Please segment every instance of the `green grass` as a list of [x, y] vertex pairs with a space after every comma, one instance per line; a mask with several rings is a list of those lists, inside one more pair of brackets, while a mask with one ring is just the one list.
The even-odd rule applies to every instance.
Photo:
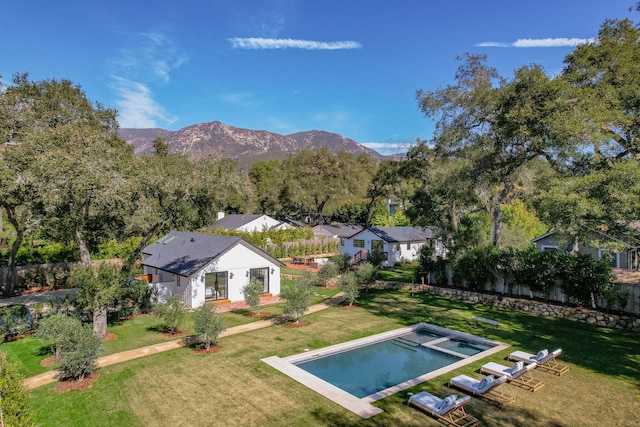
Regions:
[[[265, 364], [259, 359], [274, 355], [283, 357], [301, 352], [306, 348], [318, 348], [420, 322], [427, 322], [509, 343], [512, 348], [414, 387], [411, 392], [426, 390], [442, 396], [452, 392], [445, 384], [450, 377], [462, 373], [478, 378], [480, 365], [490, 360], [506, 364], [505, 357], [515, 348], [537, 353], [540, 348], [564, 348], [562, 361], [570, 365], [570, 372], [561, 378], [536, 370], [533, 375], [547, 382], [545, 386], [534, 394], [510, 385], [503, 386], [505, 391], [516, 396], [516, 404], [501, 410], [474, 398], [466, 410], [480, 419], [482, 425], [521, 426], [563, 426], [640, 425], [637, 414], [640, 409], [640, 338], [639, 334], [607, 329], [562, 319], [542, 318], [527, 314], [426, 295], [412, 295], [405, 291], [370, 291], [362, 294], [357, 308], [347, 310], [337, 307], [306, 316], [309, 326], [290, 328], [279, 325], [220, 339], [221, 350], [211, 355], [198, 355], [186, 347], [99, 369], [100, 377], [90, 390], [56, 393], [53, 384], [32, 391], [31, 405], [41, 426], [258, 425], [262, 427], [277, 426], [439, 426], [435, 420], [406, 405], [407, 392], [401, 392], [375, 403], [386, 411], [368, 420], [363, 420]], [[474, 326], [470, 319], [476, 315], [501, 321], [500, 329]]]
[[411, 283], [415, 281], [415, 271], [417, 264], [413, 263], [409, 263], [386, 268], [383, 268], [378, 271], [377, 280], [398, 282], [407, 283]]

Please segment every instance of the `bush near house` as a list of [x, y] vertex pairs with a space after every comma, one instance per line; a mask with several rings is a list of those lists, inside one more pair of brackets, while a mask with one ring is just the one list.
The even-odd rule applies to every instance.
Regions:
[[177, 333], [185, 320], [186, 310], [178, 295], [174, 295], [167, 298], [166, 302], [157, 304], [154, 307], [153, 312], [156, 317], [162, 319], [162, 326], [166, 332], [173, 334]]

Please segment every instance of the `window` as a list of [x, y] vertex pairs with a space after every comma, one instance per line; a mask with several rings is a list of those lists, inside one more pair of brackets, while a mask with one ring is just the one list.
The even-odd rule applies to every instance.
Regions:
[[353, 242], [353, 247], [358, 248], [364, 248], [364, 240], [360, 239], [354, 239]]
[[615, 253], [607, 249], [599, 249], [598, 252], [599, 258], [607, 260], [612, 268], [618, 268], [619, 266], [619, 253]]
[[340, 246], [344, 246], [343, 247], [345, 246], [345, 240], [344, 238], [340, 238]]
[[540, 247], [543, 252], [549, 252], [558, 250], [558, 246], [547, 245], [544, 245]]
[[407, 244], [407, 250], [410, 250], [411, 248], [411, 244], [409, 241]]
[[250, 279], [254, 279], [259, 281], [263, 283], [263, 293], [269, 293], [269, 268], [265, 267], [266, 268], [256, 268], [250, 270]]
[[179, 287], [180, 287], [181, 278], [182, 277], [178, 275], [174, 276], [176, 277], [176, 286]]
[[227, 298], [227, 272], [226, 271], [222, 272], [206, 273], [205, 275], [205, 299], [215, 300]]
[[371, 250], [373, 251], [377, 251], [378, 253], [382, 253], [384, 250], [384, 241], [382, 240], [372, 240], [371, 243]]

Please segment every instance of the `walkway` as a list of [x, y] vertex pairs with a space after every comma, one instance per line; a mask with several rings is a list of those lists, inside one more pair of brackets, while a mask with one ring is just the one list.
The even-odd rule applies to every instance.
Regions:
[[[185, 345], [185, 340], [182, 338], [148, 346], [102, 357], [97, 360], [97, 366], [102, 367], [138, 358], [171, 350], [176, 349]], [[53, 370], [25, 379], [24, 383], [25, 389], [30, 390], [57, 381], [59, 372], [57, 370]], [[263, 320], [228, 328], [220, 337], [229, 336], [264, 328], [274, 325], [273, 320]], [[311, 306], [305, 314], [311, 314], [336, 305], [344, 301], [344, 295], [340, 293], [335, 296], [322, 303]]]

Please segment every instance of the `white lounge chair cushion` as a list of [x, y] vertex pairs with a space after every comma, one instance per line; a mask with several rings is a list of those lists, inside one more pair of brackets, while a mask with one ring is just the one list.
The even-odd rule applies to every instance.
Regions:
[[438, 408], [437, 407], [437, 412], [440, 414], [445, 414], [451, 410], [456, 404], [456, 400], [458, 399], [458, 395], [456, 394], [451, 394], [443, 399]]
[[488, 389], [492, 387], [492, 383], [493, 383], [495, 379], [494, 375], [490, 374], [488, 375], [487, 375], [481, 380], [480, 381], [475, 388], [477, 392], [482, 393], [486, 391]]
[[538, 352], [534, 359], [535, 361], [539, 361], [542, 360], [549, 354], [548, 349], [543, 349]]

